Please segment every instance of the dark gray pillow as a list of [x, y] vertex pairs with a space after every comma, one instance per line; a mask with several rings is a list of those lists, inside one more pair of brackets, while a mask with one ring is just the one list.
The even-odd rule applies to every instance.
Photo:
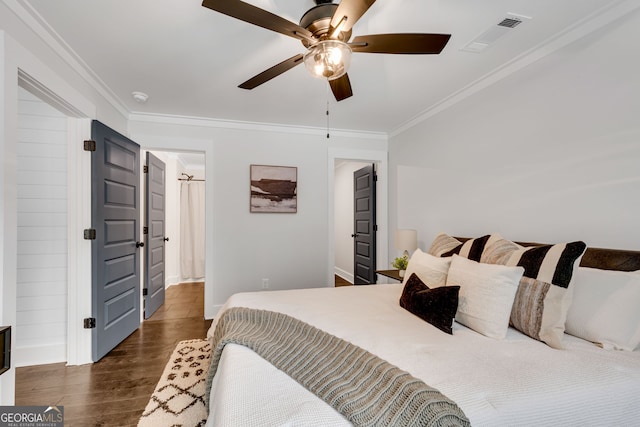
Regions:
[[448, 334], [452, 334], [452, 325], [457, 311], [458, 303], [459, 286], [451, 286], [439, 287], [431, 289], [421, 281], [416, 274], [412, 274], [405, 285], [400, 300], [400, 306], [434, 326]]

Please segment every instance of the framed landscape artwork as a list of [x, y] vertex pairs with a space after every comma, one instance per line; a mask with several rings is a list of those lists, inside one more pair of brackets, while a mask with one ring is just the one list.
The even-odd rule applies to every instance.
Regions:
[[297, 167], [256, 165], [250, 165], [250, 212], [267, 213], [297, 213]]

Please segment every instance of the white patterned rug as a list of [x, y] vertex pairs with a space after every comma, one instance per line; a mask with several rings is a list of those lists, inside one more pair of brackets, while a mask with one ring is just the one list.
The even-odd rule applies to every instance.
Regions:
[[161, 427], [166, 426], [185, 427], [204, 426], [207, 416], [205, 401], [205, 390], [210, 358], [210, 343], [206, 340], [195, 339], [179, 342], [172, 354], [152, 395], [138, 423], [138, 427]]

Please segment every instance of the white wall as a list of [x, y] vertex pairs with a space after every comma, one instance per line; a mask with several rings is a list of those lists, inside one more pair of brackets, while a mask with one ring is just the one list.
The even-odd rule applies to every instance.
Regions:
[[419, 229], [420, 248], [426, 249], [437, 232], [443, 231], [462, 236], [477, 236], [496, 231], [513, 240], [553, 242], [581, 239], [591, 246], [640, 249], [640, 119], [640, 56], [629, 48], [640, 36], [640, 12], [635, 12], [546, 57], [391, 139], [390, 143], [391, 183], [390, 223]]
[[[205, 293], [205, 316], [211, 317], [230, 295], [237, 292], [261, 290], [263, 277], [270, 280], [270, 290], [328, 286], [334, 283], [329, 273], [328, 176], [327, 160], [329, 147], [347, 147], [355, 151], [378, 149], [381, 153], [386, 153], [386, 140], [376, 136], [332, 132], [331, 140], [327, 141], [325, 132], [272, 126], [256, 126], [243, 129], [224, 128], [206, 122], [166, 123], [151, 122], [143, 119], [130, 121], [130, 136], [145, 148], [180, 148], [205, 152], [206, 160], [207, 235]], [[298, 212], [294, 214], [258, 214], [249, 212], [249, 168], [252, 163], [298, 167]]]
[[357, 170], [371, 164], [369, 163], [340, 161], [336, 162], [334, 188], [334, 228], [335, 268], [336, 274], [352, 283], [354, 282], [354, 256], [353, 239], [351, 236], [354, 231], [354, 206], [353, 173]]
[[24, 89], [19, 88], [18, 94], [19, 104], [18, 108], [19, 138], [17, 146], [17, 196], [18, 226], [16, 323], [13, 359], [16, 366], [23, 366], [66, 361], [67, 327], [67, 161], [67, 117], [63, 114]]

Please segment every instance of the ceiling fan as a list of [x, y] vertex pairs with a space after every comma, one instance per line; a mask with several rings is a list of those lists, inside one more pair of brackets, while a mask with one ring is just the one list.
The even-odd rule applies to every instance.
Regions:
[[343, 100], [353, 95], [350, 81], [347, 72], [350, 60], [351, 52], [401, 54], [439, 54], [448, 42], [450, 35], [444, 34], [401, 33], [358, 36], [351, 41], [352, 28], [376, 0], [343, 0], [338, 4], [331, 3], [331, 0], [315, 0], [316, 5], [303, 14], [299, 25], [265, 10], [239, 0], [204, 0], [202, 6], [232, 17], [300, 40], [307, 50], [305, 54], [298, 54], [262, 72], [238, 86], [244, 89], [253, 89], [303, 62], [314, 76], [327, 79], [337, 101]]

